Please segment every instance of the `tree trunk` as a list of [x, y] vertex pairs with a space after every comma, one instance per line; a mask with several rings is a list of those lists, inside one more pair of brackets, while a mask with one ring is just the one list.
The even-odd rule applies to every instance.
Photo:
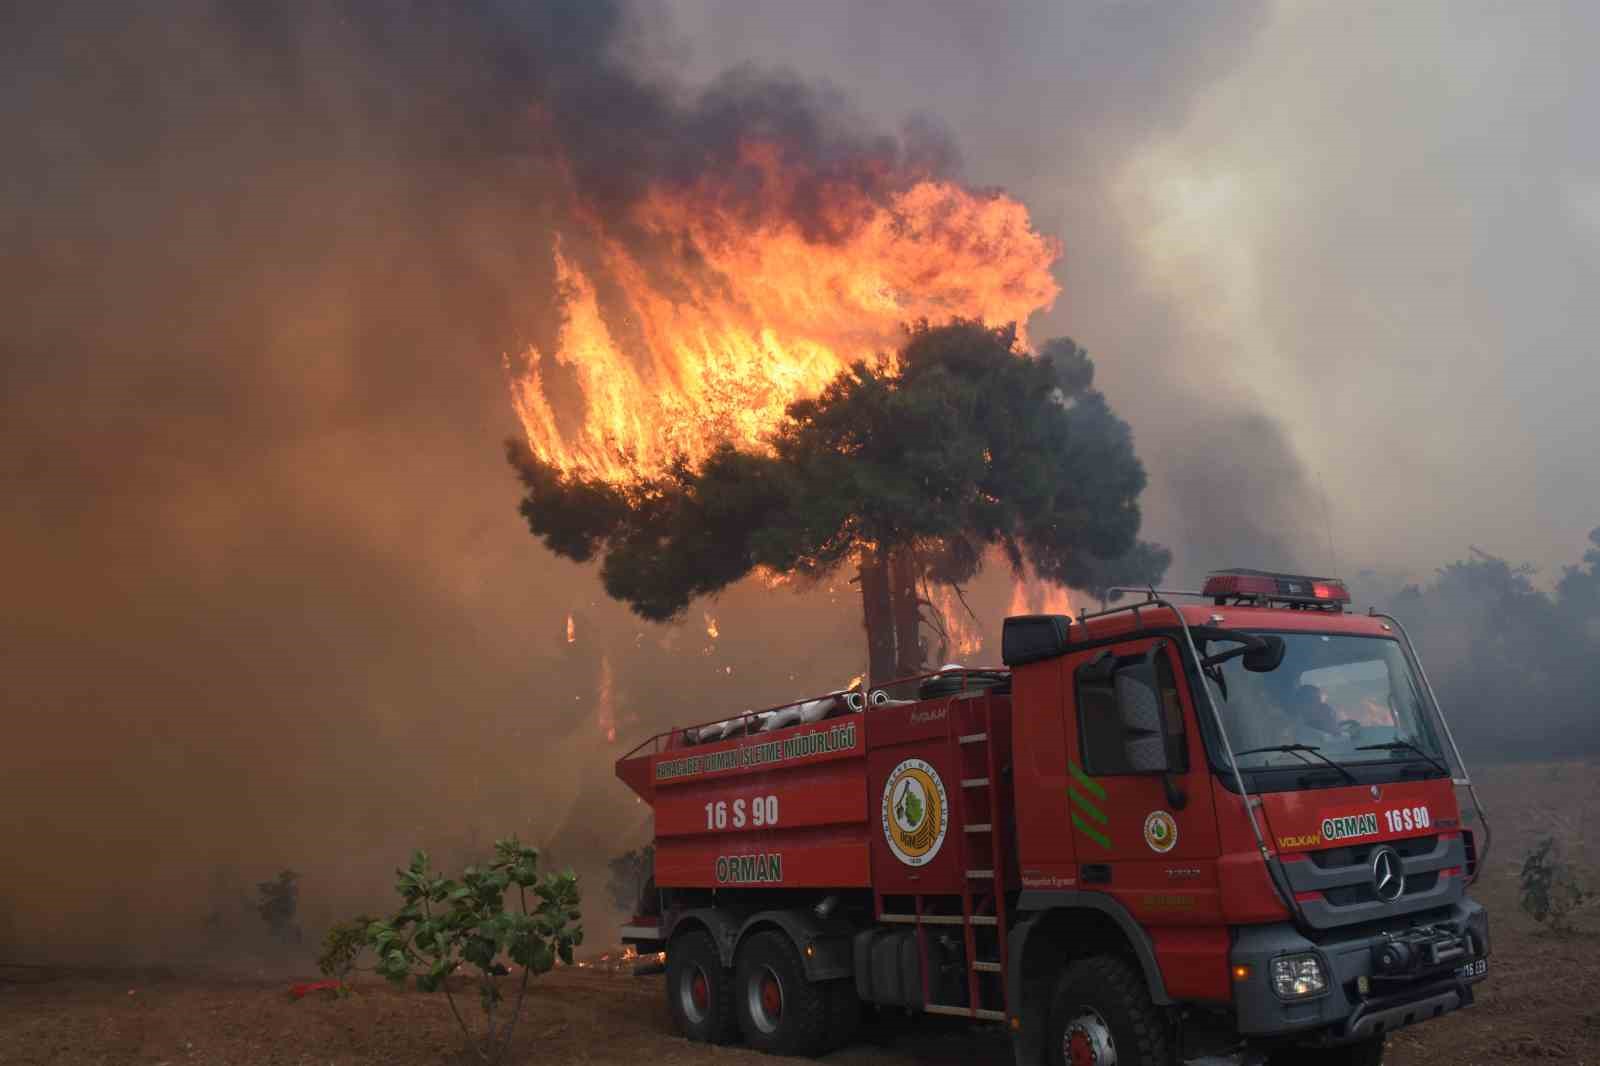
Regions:
[[895, 643], [894, 620], [891, 602], [889, 568], [883, 552], [877, 549], [862, 549], [858, 564], [868, 651], [868, 692], [873, 685], [885, 683], [895, 676]]
[[917, 585], [918, 570], [912, 547], [903, 546], [892, 553], [890, 567], [890, 579], [894, 621], [895, 643], [895, 674], [899, 677], [916, 676], [924, 671], [924, 654], [920, 639], [921, 618]]

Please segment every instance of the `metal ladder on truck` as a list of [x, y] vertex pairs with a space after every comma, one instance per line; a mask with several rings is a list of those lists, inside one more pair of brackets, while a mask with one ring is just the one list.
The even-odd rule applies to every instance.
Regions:
[[[993, 738], [993, 695], [981, 692], [950, 697], [946, 731], [953, 764], [959, 768], [959, 786], [953, 802], [952, 820], [959, 819], [962, 830], [956, 843], [964, 881], [960, 897], [961, 914], [949, 913], [949, 894], [915, 895], [913, 914], [884, 914], [879, 898], [880, 921], [915, 925], [921, 975], [923, 1011], [1002, 1023], [1006, 1018], [1007, 916], [1004, 891], [1007, 856], [1004, 845], [999, 762]], [[929, 927], [961, 926], [963, 933], [967, 991], [967, 1005], [931, 1003]]]

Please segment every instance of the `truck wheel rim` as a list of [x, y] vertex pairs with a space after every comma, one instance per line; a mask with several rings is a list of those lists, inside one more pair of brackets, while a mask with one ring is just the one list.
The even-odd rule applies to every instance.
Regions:
[[1114, 1042], [1109, 1027], [1101, 1015], [1094, 1008], [1082, 1007], [1076, 1017], [1067, 1025], [1063, 1038], [1064, 1059], [1071, 1066], [1114, 1066], [1117, 1060]]
[[781, 1023], [783, 1010], [783, 987], [778, 975], [769, 967], [762, 967], [749, 984], [748, 993], [749, 1013], [757, 1028], [764, 1033], [774, 1033]]
[[709, 980], [704, 970], [696, 964], [686, 972], [680, 986], [680, 999], [683, 1012], [690, 1021], [697, 1023], [704, 1021], [708, 1015], [710, 999]]

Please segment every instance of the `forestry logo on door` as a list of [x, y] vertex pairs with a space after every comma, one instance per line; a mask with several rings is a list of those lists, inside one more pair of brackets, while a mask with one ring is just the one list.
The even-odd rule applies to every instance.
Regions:
[[1176, 844], [1178, 836], [1178, 829], [1176, 821], [1170, 813], [1163, 810], [1158, 810], [1150, 813], [1145, 821], [1143, 830], [1145, 842], [1154, 851], [1160, 854], [1170, 852]]
[[882, 804], [882, 822], [885, 838], [891, 850], [901, 862], [913, 867], [927, 864], [937, 855], [947, 834], [949, 815], [948, 798], [941, 778], [932, 765], [920, 759], [911, 758], [898, 764], [885, 782]]

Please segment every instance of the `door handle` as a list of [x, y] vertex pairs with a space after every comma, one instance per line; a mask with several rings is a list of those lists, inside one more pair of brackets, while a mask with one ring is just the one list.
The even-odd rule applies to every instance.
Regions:
[[1106, 864], [1086, 864], [1081, 867], [1081, 877], [1083, 882], [1087, 884], [1106, 884], [1112, 881], [1112, 867]]

